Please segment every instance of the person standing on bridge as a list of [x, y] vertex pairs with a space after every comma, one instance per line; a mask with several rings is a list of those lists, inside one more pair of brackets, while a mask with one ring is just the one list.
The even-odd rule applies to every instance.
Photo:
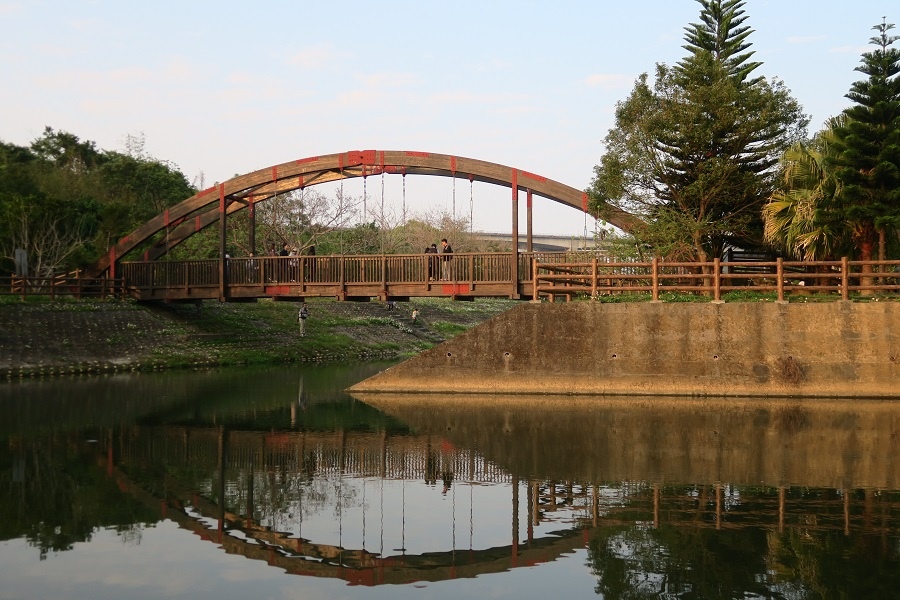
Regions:
[[447, 239], [443, 238], [441, 241], [441, 251], [442, 257], [441, 272], [442, 270], [441, 279], [444, 280], [450, 280], [451, 263], [453, 250]]
[[[434, 279], [434, 275], [436, 268], [437, 256], [428, 256], [427, 258], [428, 280], [431, 281]], [[437, 255], [438, 251], [436, 246], [433, 242], [430, 246], [426, 247], [424, 253], [427, 255]]]

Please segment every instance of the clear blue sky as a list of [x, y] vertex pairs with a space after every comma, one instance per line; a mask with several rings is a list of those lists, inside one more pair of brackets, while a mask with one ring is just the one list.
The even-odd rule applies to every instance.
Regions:
[[[626, 97], [639, 73], [653, 71], [656, 62], [674, 63], [684, 56], [683, 27], [698, 20], [700, 5], [693, 0], [491, 1], [270, 1], [0, 0], [1, 140], [27, 146], [48, 125], [94, 141], [103, 149], [123, 150], [126, 134], [144, 134], [149, 155], [174, 162], [192, 181], [203, 173], [206, 185], [288, 160], [356, 149], [433, 151], [487, 160], [534, 172], [581, 189], [588, 186], [617, 102]], [[745, 10], [754, 33], [750, 38], [764, 76], [783, 80], [811, 117], [811, 133], [849, 104], [844, 95], [863, 74], [853, 71], [882, 17], [900, 24], [897, 0], [747, 0]], [[475, 185], [475, 229], [509, 231], [509, 192]], [[535, 200], [535, 229], [541, 233], [582, 234], [585, 219], [579, 212]], [[450, 209], [452, 182], [408, 179], [408, 200], [413, 210]], [[458, 213], [469, 215], [469, 182], [460, 180], [456, 191]], [[387, 203], [399, 203], [399, 181], [386, 182]], [[368, 194], [381, 195], [380, 184], [370, 180]], [[362, 183], [353, 182], [348, 194], [362, 195]]]

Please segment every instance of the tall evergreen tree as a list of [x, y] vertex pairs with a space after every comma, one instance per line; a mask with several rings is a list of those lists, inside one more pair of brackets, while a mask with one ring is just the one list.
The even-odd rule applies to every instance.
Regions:
[[744, 81], [750, 73], [763, 64], [759, 62], [748, 62], [754, 52], [744, 52], [752, 45], [746, 40], [753, 31], [744, 24], [746, 17], [742, 8], [744, 0], [698, 0], [703, 7], [700, 17], [702, 23], [692, 23], [689, 27], [685, 27], [687, 44], [682, 47], [689, 51], [690, 55], [676, 65], [676, 70], [683, 74], [688, 74], [704, 61], [705, 54], [711, 55], [715, 61], [723, 66], [728, 74]]
[[717, 256], [725, 245], [755, 246], [762, 244], [761, 206], [775, 187], [777, 160], [785, 148], [805, 134], [806, 119], [800, 107], [781, 82], [748, 77], [761, 63], [750, 61], [748, 36], [753, 32], [745, 24], [742, 0], [698, 0], [702, 7], [699, 23], [685, 28], [688, 56], [675, 67], [657, 65], [655, 85], [651, 88], [645, 74], [637, 82], [631, 96], [616, 107], [616, 127], [605, 137], [606, 152], [597, 166], [590, 190], [593, 208], [601, 217], [608, 204], [639, 214], [647, 225], [634, 233], [654, 248], [657, 255], [704, 260]]
[[849, 225], [860, 260], [872, 260], [876, 241], [880, 240], [881, 255], [884, 255], [886, 232], [900, 230], [900, 75], [900, 50], [891, 46], [899, 37], [887, 35], [894, 25], [884, 22], [873, 27], [879, 33], [869, 40], [877, 48], [862, 55], [862, 64], [855, 69], [869, 77], [854, 83], [846, 97], [855, 103], [844, 111], [846, 122], [835, 129], [834, 154], [830, 162], [834, 175], [841, 184], [841, 192], [837, 199], [836, 208], [840, 218]]

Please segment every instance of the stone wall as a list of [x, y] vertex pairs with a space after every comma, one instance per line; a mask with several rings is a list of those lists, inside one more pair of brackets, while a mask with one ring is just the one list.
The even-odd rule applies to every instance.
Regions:
[[900, 397], [900, 302], [765, 303], [640, 303], [612, 304], [581, 302], [562, 304], [525, 304], [486, 322], [449, 341], [354, 386], [350, 391], [628, 395], [855, 397]]

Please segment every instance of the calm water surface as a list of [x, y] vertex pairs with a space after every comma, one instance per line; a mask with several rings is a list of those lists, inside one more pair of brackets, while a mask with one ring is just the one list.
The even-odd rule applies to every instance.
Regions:
[[900, 598], [900, 453], [900, 408], [895, 402], [707, 401], [644, 399], [387, 396], [349, 397], [341, 391], [384, 365], [334, 368], [314, 367], [124, 376], [0, 384], [0, 598], [484, 598]]

